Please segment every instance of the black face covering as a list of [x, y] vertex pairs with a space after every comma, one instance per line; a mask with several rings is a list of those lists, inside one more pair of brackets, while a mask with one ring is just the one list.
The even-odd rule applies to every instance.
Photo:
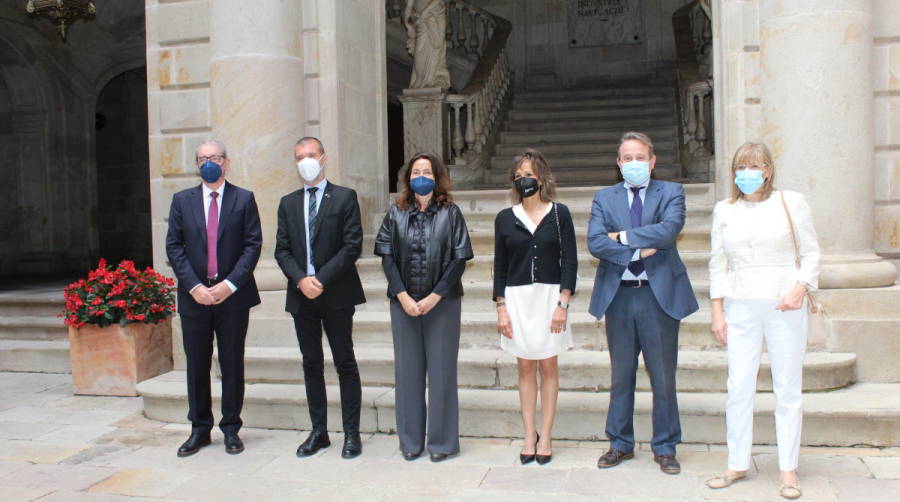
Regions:
[[529, 177], [520, 177], [513, 182], [517, 191], [524, 199], [534, 194], [539, 188], [537, 179]]

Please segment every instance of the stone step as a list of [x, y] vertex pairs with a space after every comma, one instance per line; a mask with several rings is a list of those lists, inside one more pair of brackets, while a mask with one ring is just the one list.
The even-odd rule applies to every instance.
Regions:
[[643, 95], [645, 96], [623, 96], [603, 98], [592, 97], [563, 100], [556, 99], [534, 100], [518, 100], [514, 98], [511, 107], [511, 111], [547, 111], [568, 110], [580, 108], [591, 108], [625, 106], [661, 103], [675, 105], [677, 101], [674, 94], [665, 92]]
[[[706, 225], [698, 227], [685, 227], [677, 239], [679, 251], [706, 251], [710, 250], [709, 235], [709, 229]], [[494, 236], [492, 228], [474, 229], [469, 229], [470, 237], [475, 255], [492, 255], [494, 250]], [[579, 252], [585, 252], [587, 248], [587, 227], [575, 226], [575, 232]], [[375, 235], [365, 234], [363, 242], [362, 256], [373, 256]]]
[[625, 84], [618, 84], [614, 86], [607, 86], [588, 89], [567, 89], [532, 91], [516, 91], [513, 96], [516, 103], [535, 101], [540, 102], [552, 101], [563, 102], [574, 100], [595, 99], [599, 100], [606, 99], [629, 97], [666, 96], [676, 97], [676, 88], [670, 84], [643, 84], [637, 83], [633, 85]]
[[[501, 210], [512, 205], [511, 193], [508, 188], [502, 189], [478, 190], [453, 191], [454, 201], [462, 210], [466, 216], [469, 212], [478, 211], [487, 212], [495, 214]], [[557, 191], [557, 198], [571, 208], [590, 208], [596, 192], [609, 185], [594, 186], [560, 187]], [[683, 185], [686, 197], [686, 204], [689, 210], [692, 206], [705, 206], [712, 208], [717, 201], [714, 183], [689, 183]], [[391, 199], [395, 198], [397, 194], [392, 194]]]
[[[557, 183], [578, 184], [596, 184], [600, 183], [613, 184], [618, 181], [619, 171], [614, 165], [610, 167], [554, 167], [553, 173]], [[674, 164], [657, 164], [654, 168], [653, 177], [661, 180], [674, 181], [681, 178], [682, 166]], [[509, 184], [509, 177], [507, 168], [500, 169], [489, 169], [485, 171], [484, 183], [502, 186]]]
[[[891, 446], [900, 443], [900, 384], [856, 384], [839, 390], [806, 394], [804, 398], [804, 426], [802, 441], [804, 445], [850, 446], [861, 444], [876, 446]], [[464, 389], [459, 389], [460, 433], [464, 436], [487, 437], [520, 437], [522, 433], [518, 391], [503, 389]], [[294, 429], [311, 429], [303, 386], [292, 384], [252, 384], [246, 386], [242, 418], [246, 427]], [[559, 397], [554, 439], [593, 440], [603, 437], [603, 424], [608, 408], [609, 394], [605, 392], [562, 391]], [[684, 442], [721, 443], [725, 441], [725, 393], [683, 393], [678, 396]], [[174, 371], [138, 384], [138, 391], [143, 397], [145, 415], [150, 419], [180, 423], [186, 422], [187, 403], [184, 371]], [[393, 388], [367, 386], [362, 389], [361, 432], [396, 433]], [[775, 444], [773, 418], [775, 403], [773, 394], [765, 393], [758, 396], [755, 403], [755, 443]], [[650, 438], [652, 395], [648, 392], [637, 392], [635, 398], [635, 425], [637, 440], [646, 441]], [[339, 388], [330, 385], [327, 389], [330, 430], [340, 430]], [[213, 409], [219, 410], [221, 397], [220, 385], [212, 385]]]
[[[708, 227], [685, 227], [678, 238], [678, 248], [682, 251], [708, 251], [710, 248]], [[468, 230], [475, 255], [492, 255], [494, 248], [494, 240], [493, 229], [474, 229]], [[587, 251], [587, 228], [576, 226], [575, 230], [578, 249], [582, 252]], [[373, 256], [375, 235], [369, 234], [364, 236], [362, 256]]]
[[513, 123], [539, 121], [550, 121], [580, 119], [596, 119], [605, 118], [620, 121], [625, 117], [630, 118], [652, 115], [665, 117], [670, 121], [675, 110], [675, 102], [646, 102], [623, 105], [616, 105], [588, 106], [571, 109], [535, 110], [530, 110], [526, 107], [509, 111], [506, 123]]
[[619, 135], [628, 130], [640, 130], [651, 128], [658, 132], [657, 136], [670, 138], [674, 137], [677, 123], [674, 110], [668, 113], [660, 112], [630, 114], [626, 117], [616, 116], [593, 118], [581, 118], [533, 121], [507, 121], [503, 128], [503, 132], [566, 132], [573, 133], [603, 129], [613, 129], [619, 131]]
[[[541, 149], [543, 144], [575, 143], [588, 142], [617, 145], [619, 137], [630, 128], [623, 126], [606, 128], [570, 130], [535, 131], [503, 131], [499, 133], [498, 143], [507, 145], [514, 144]], [[675, 137], [675, 127], [669, 125], [658, 127], [645, 127], [640, 129], [652, 138], [667, 139]]]
[[[274, 312], [277, 308], [274, 301], [263, 308], [264, 312], [254, 311], [251, 317], [247, 341], [247, 347], [295, 347], [297, 342], [292, 319], [288, 314], [283, 313], [283, 300], [280, 304], [282, 312]], [[353, 339], [355, 343], [361, 345], [390, 347], [392, 343], [390, 317], [387, 312], [388, 302], [383, 290], [381, 295], [368, 297], [368, 302], [359, 307], [354, 317]], [[496, 313], [492, 310], [464, 311], [461, 321], [460, 347], [500, 349], [500, 337], [496, 328]], [[604, 350], [607, 346], [604, 320], [599, 321], [586, 312], [586, 308], [572, 307], [570, 317], [574, 349]], [[682, 320], [679, 333], [679, 347], [686, 350], [708, 350], [717, 351], [722, 349], [709, 332], [710, 315], [708, 310], [701, 310]]]
[[[616, 153], [596, 154], [574, 153], [572, 154], [557, 154], [551, 155], [545, 154], [546, 159], [555, 176], [561, 170], [570, 168], [616, 169]], [[492, 156], [490, 167], [492, 171], [502, 171], [508, 179], [509, 171], [515, 164], [515, 156]], [[658, 165], [675, 164], [675, 152], [668, 150], [656, 150], [657, 161]]]
[[67, 339], [68, 335], [68, 331], [62, 320], [51, 316], [2, 316], [0, 319], [0, 340], [60, 340]]
[[[604, 164], [614, 162], [617, 152], [617, 145], [615, 142], [607, 144], [601, 144], [588, 141], [581, 143], [542, 144], [540, 151], [547, 157], [559, 155], [569, 155], [573, 154], [584, 155], [598, 155], [602, 154], [604, 157]], [[495, 148], [495, 152], [497, 156], [513, 157], [520, 154], [524, 151], [525, 146], [513, 144], [498, 144]], [[670, 139], [664, 139], [653, 143], [658, 156], [660, 152], [674, 151], [675, 146], [674, 142]], [[556, 166], [551, 163], [551, 167]]]
[[26, 289], [4, 291], [0, 292], [0, 317], [17, 316], [43, 316], [52, 317], [62, 312], [65, 306], [62, 293], [63, 286], [61, 285], [58, 290], [46, 291], [48, 290], [30, 291]]
[[[491, 281], [493, 274], [493, 267], [494, 259], [492, 255], [480, 255], [468, 261], [464, 277], [466, 281]], [[708, 269], [709, 253], [701, 251], [680, 252], [681, 257], [687, 268], [689, 276], [694, 280], [708, 280]], [[357, 269], [363, 282], [375, 280], [379, 281], [384, 279], [384, 275], [380, 257], [370, 256], [357, 260]], [[582, 277], [593, 276], [600, 260], [582, 252], [579, 256], [579, 273]]]
[[[517, 362], [515, 357], [499, 349], [461, 349], [458, 358], [458, 386], [473, 388], [516, 389], [518, 384]], [[573, 350], [559, 354], [559, 385], [561, 390], [594, 391], [608, 391], [611, 379], [610, 357], [607, 351]], [[681, 350], [678, 355], [677, 386], [681, 392], [726, 392], [727, 371], [727, 354], [723, 352]], [[245, 354], [245, 378], [247, 383], [303, 383], [303, 377], [299, 348], [275, 348], [249, 347]], [[813, 352], [806, 355], [804, 362], [803, 384], [805, 391], [823, 391], [844, 387], [853, 383], [856, 354]], [[377, 347], [357, 345], [355, 351], [363, 386], [395, 386], [393, 347]], [[771, 369], [767, 354], [763, 354], [757, 386], [759, 391], [772, 392]], [[326, 350], [325, 382], [335, 386], [338, 382], [331, 354]], [[637, 385], [638, 390], [651, 390], [648, 374], [644, 369], [638, 372]]]
[[0, 340], [0, 371], [9, 372], [69, 373], [71, 372], [68, 340], [54, 341], [14, 340]]

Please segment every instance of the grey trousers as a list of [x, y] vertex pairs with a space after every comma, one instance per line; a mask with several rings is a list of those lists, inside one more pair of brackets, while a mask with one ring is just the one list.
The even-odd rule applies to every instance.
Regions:
[[[406, 314], [398, 300], [392, 298], [390, 309], [394, 349], [395, 369], [395, 408], [397, 429], [400, 441], [400, 448], [403, 453], [418, 453], [423, 451], [426, 438], [426, 416], [427, 420], [427, 448], [430, 454], [454, 454], [459, 452], [459, 417], [457, 383], [457, 365], [459, 346], [461, 311], [461, 298], [442, 299], [426, 316], [411, 317]], [[428, 408], [425, 401], [426, 374], [428, 382]]]

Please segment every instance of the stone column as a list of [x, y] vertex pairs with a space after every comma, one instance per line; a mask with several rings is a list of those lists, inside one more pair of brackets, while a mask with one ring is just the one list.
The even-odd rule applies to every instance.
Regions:
[[421, 88], [419, 89], [405, 89], [399, 99], [402, 103], [404, 124], [404, 161], [407, 162], [415, 153], [422, 152], [432, 153], [444, 159], [449, 157], [448, 123], [448, 113], [445, 104], [446, 93], [439, 88]]
[[253, 191], [259, 206], [264, 240], [260, 262], [255, 275], [262, 290], [280, 290], [284, 288], [284, 279], [275, 262], [273, 254], [277, 224], [277, 206], [282, 195], [300, 186], [293, 158], [293, 145], [303, 135], [305, 116], [303, 102], [304, 77], [301, 38], [301, 8], [293, 3], [276, 0], [217, 0], [210, 3], [211, 41], [210, 82], [212, 135], [226, 144], [231, 161], [230, 180], [236, 184]]
[[895, 267], [874, 254], [873, 115], [873, 94], [871, 78], [871, 0], [759, 0], [762, 126], [762, 140], [772, 148], [777, 170], [776, 186], [805, 193], [812, 208], [823, 254], [820, 282], [821, 288], [851, 288], [886, 286], [893, 283], [897, 275]]

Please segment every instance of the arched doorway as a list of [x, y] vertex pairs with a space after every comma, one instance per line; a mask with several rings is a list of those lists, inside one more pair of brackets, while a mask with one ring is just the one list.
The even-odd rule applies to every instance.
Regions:
[[152, 246], [148, 152], [147, 92], [146, 71], [144, 67], [124, 72], [110, 80], [98, 96], [96, 107], [96, 153], [98, 230], [99, 256], [111, 262], [129, 259], [141, 267], [152, 265]]

